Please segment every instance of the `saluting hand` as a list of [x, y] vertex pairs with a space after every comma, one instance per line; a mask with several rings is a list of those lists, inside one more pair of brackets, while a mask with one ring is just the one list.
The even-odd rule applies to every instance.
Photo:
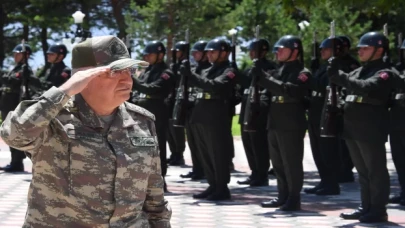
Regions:
[[61, 86], [58, 88], [60, 89], [65, 93], [70, 96], [76, 95], [77, 94], [81, 92], [88, 84], [93, 79], [98, 76], [109, 76], [111, 70], [109, 67], [105, 66], [106, 67], [98, 67], [79, 71], [72, 75], [72, 77]]

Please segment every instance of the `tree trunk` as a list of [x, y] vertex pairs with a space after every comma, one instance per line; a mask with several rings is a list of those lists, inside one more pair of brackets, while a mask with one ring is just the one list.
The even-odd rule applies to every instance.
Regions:
[[0, 4], [0, 25], [2, 32], [1, 30], [0, 37], [0, 69], [3, 68], [3, 64], [5, 57], [5, 49], [4, 34], [5, 20], [6, 15], [4, 9], [3, 4]]
[[45, 26], [41, 28], [41, 32], [40, 35], [42, 47], [43, 52], [44, 56], [44, 62], [46, 66], [47, 63], [47, 55], [46, 53], [48, 49], [47, 36], [47, 27]]
[[126, 25], [124, 16], [122, 10], [125, 3], [126, 5], [126, 2], [121, 0], [109, 0], [111, 1], [111, 5], [113, 9], [113, 15], [115, 19], [119, 30], [118, 37], [122, 39], [122, 38], [126, 38], [127, 33], [126, 31], [127, 25]]
[[[168, 18], [167, 25], [169, 32], [167, 35], [167, 45], [166, 49], [168, 54], [170, 53], [169, 49], [170, 51], [174, 45], [172, 41], [174, 36], [174, 24], [175, 10], [174, 5], [170, 0], [168, 3], [168, 8], [167, 14], [168, 12]], [[172, 63], [172, 58], [168, 56], [167, 57], [167, 63], [170, 64]]]

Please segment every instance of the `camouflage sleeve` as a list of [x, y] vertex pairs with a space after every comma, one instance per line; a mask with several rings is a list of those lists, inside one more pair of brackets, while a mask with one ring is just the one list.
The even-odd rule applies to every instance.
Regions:
[[15, 110], [9, 113], [7, 117], [3, 122], [0, 128], [0, 135], [5, 142], [10, 146], [20, 150], [26, 151], [31, 153], [50, 137], [52, 133], [50, 129], [50, 122], [55, 118], [66, 103], [71, 98], [56, 87], [52, 87], [39, 98], [39, 100], [32, 100], [22, 101]]
[[164, 199], [164, 182], [163, 178], [161, 174], [160, 161], [159, 154], [153, 158], [153, 159], [154, 173], [150, 174], [148, 181], [147, 193], [143, 208], [148, 217], [149, 222], [152, 228], [167, 228], [171, 227], [170, 220], [172, 212], [167, 200]]

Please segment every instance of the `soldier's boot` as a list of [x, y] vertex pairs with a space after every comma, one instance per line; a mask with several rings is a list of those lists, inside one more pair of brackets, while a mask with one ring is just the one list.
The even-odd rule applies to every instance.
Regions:
[[362, 215], [359, 219], [360, 222], [365, 223], [378, 223], [387, 222], [388, 220], [388, 216], [386, 211], [385, 210], [382, 210], [378, 211], [371, 211]]
[[194, 174], [194, 172], [190, 171], [189, 173], [185, 174], [181, 174], [180, 177], [183, 178], [192, 178]]
[[24, 166], [22, 161], [20, 162], [13, 162], [8, 165], [7, 166], [3, 168], [4, 172], [24, 172]]
[[317, 195], [323, 196], [324, 195], [340, 195], [340, 186], [338, 185], [336, 186], [332, 186], [324, 187], [319, 189], [314, 193]]
[[213, 193], [206, 198], [206, 200], [212, 201], [216, 201], [229, 200], [231, 199], [231, 195], [230, 191], [228, 187], [224, 187], [219, 190], [218, 189]]
[[341, 212], [340, 217], [346, 220], [358, 220], [362, 215], [366, 214], [366, 212], [362, 207], [361, 205], [360, 207], [355, 210], [351, 212], [342, 213]]
[[352, 171], [349, 172], [340, 174], [338, 177], [338, 183], [350, 183], [355, 181], [354, 175]]
[[185, 165], [185, 163], [184, 156], [182, 155], [178, 155], [180, 156], [174, 156], [170, 159], [169, 164], [169, 165], [174, 166], [180, 166]]
[[252, 175], [250, 176], [244, 180], [242, 181], [237, 181], [237, 184], [242, 185], [250, 185], [250, 184], [252, 181]]
[[396, 195], [392, 197], [390, 197], [389, 202], [389, 203], [394, 204], [398, 204], [400, 203], [402, 199], [401, 195]]
[[213, 186], [209, 186], [207, 189], [202, 192], [198, 194], [194, 194], [193, 197], [195, 199], [202, 199], [206, 198], [210, 195], [215, 192], [215, 188]]
[[281, 198], [277, 198], [273, 199], [269, 201], [262, 202], [261, 205], [264, 208], [276, 208], [281, 206], [285, 204], [286, 200], [280, 199]]
[[321, 182], [319, 183], [314, 187], [310, 188], [305, 188], [304, 191], [305, 193], [310, 194], [315, 194], [319, 189], [323, 188], [323, 183]]
[[205, 179], [204, 174], [202, 174], [194, 173], [192, 177], [191, 176], [191, 180], [200, 180]]
[[269, 185], [269, 181], [267, 173], [263, 174], [256, 175], [256, 179], [255, 177], [250, 183], [251, 188], [252, 187], [267, 186]]
[[272, 168], [268, 171], [268, 175], [276, 176], [275, 172], [273, 168]]
[[282, 205], [279, 209], [279, 210], [284, 211], [297, 211], [301, 210], [301, 202], [300, 197], [289, 197], [286, 202], [286, 203]]

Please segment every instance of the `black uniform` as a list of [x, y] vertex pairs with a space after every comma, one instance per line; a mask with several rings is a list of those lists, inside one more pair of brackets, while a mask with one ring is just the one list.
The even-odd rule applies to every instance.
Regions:
[[[268, 172], [270, 165], [270, 156], [268, 147], [267, 132], [267, 118], [270, 105], [270, 94], [267, 89], [261, 88], [259, 90], [260, 102], [260, 106], [256, 122], [256, 132], [245, 132], [243, 123], [247, 99], [248, 99], [249, 89], [251, 82], [250, 68], [240, 76], [241, 94], [243, 94], [240, 114], [239, 119], [239, 123], [241, 126], [241, 135], [244, 148], [249, 166], [252, 172], [248, 180], [241, 182], [237, 182], [240, 184], [249, 184], [252, 186], [268, 185]], [[260, 60], [260, 65], [264, 71], [278, 69], [275, 63], [264, 58]]]
[[[172, 82], [174, 82], [172, 91], [167, 99], [168, 104], [170, 112], [169, 113], [170, 118], [169, 120], [167, 132], [167, 139], [171, 153], [169, 161], [169, 165], [184, 165], [184, 156], [183, 156], [185, 149], [185, 127], [173, 127], [173, 121], [172, 116], [175, 103], [175, 98], [176, 90], [178, 87], [180, 80], [180, 72], [178, 72], [176, 76], [178, 77]], [[179, 69], [181, 63], [177, 63], [175, 69]]]
[[197, 93], [197, 100], [190, 119], [191, 123], [195, 126], [199, 145], [198, 148], [201, 149], [202, 159], [204, 166], [204, 172], [210, 187], [203, 193], [193, 196], [196, 198], [203, 198], [207, 197], [208, 200], [213, 200], [230, 199], [230, 194], [227, 185], [230, 180], [230, 169], [229, 171], [230, 158], [229, 151], [231, 151], [229, 141], [232, 140], [229, 125], [230, 98], [234, 87], [234, 81], [235, 73], [228, 60], [220, 63], [216, 63], [211, 67], [203, 71], [201, 75], [194, 74], [190, 77], [203, 92]]
[[[25, 86], [23, 85], [23, 81], [24, 75], [28, 78], [29, 94], [32, 94], [39, 89], [40, 84], [38, 79], [34, 76], [33, 72], [28, 65], [24, 71], [24, 64], [18, 63], [9, 73], [3, 74], [0, 80], [0, 92], [1, 90], [0, 104], [1, 116], [4, 121], [9, 112], [14, 110], [18, 105], [22, 99], [27, 98], [25, 94], [22, 94], [22, 90], [25, 90]], [[24, 171], [23, 160], [26, 157], [23, 151], [18, 150], [10, 147], [11, 157], [11, 161], [10, 165], [1, 169], [13, 171]]]
[[392, 203], [399, 203], [405, 207], [405, 72], [403, 71], [401, 76], [398, 79], [396, 83], [396, 89], [394, 94], [392, 103], [390, 111], [390, 140], [391, 152], [394, 163], [397, 173], [400, 186], [400, 194], [391, 198], [390, 201]]
[[172, 73], [164, 62], [160, 62], [150, 66], [137, 78], [133, 78], [134, 82], [133, 87], [134, 92], [132, 102], [146, 109], [154, 114], [156, 119], [156, 128], [159, 145], [161, 162], [162, 176], [165, 176], [167, 171], [167, 165], [164, 161], [166, 160], [166, 133], [169, 117], [169, 109], [165, 100], [172, 89], [174, 77]]
[[44, 86], [44, 90], [48, 90], [49, 88], [53, 86], [58, 87], [65, 83], [71, 76], [71, 69], [67, 66], [65, 65], [63, 61], [57, 63], [51, 64], [50, 68], [46, 70], [43, 77], [41, 77], [41, 80]]
[[[192, 166], [192, 171], [189, 175], [185, 175], [182, 177], [189, 177], [193, 179], [202, 179], [204, 175], [203, 163], [202, 158], [202, 150], [199, 146], [199, 140], [198, 135], [197, 128], [194, 123], [191, 122], [191, 119], [198, 93], [203, 91], [197, 87], [192, 81], [189, 81], [189, 98], [186, 121], [186, 126], [187, 142], [190, 150], [193, 167]], [[205, 62], [201, 62], [196, 66], [191, 69], [194, 74], [200, 75], [206, 69], [212, 66], [208, 61], [203, 61]]]
[[269, 90], [271, 94], [271, 107], [269, 112], [267, 125], [268, 131], [268, 137], [271, 161], [277, 178], [278, 198], [269, 202], [261, 203], [265, 207], [275, 207], [282, 206], [281, 210], [296, 210], [300, 208], [300, 193], [303, 183], [303, 166], [304, 138], [307, 127], [305, 97], [308, 93], [309, 88], [310, 72], [304, 67], [302, 62], [298, 60], [284, 62], [281, 68], [277, 71], [269, 72], [266, 78], [260, 77], [258, 83], [261, 86]]
[[[345, 141], [342, 136], [340, 131], [338, 139], [339, 141], [339, 146], [340, 162], [338, 174], [338, 182], [341, 183], [349, 182], [353, 182], [354, 180], [353, 170], [354, 166], [351, 158]], [[346, 55], [339, 57], [339, 61], [344, 68], [340, 69], [347, 73], [352, 71], [360, 67], [360, 63], [352, 56], [350, 54], [346, 54]], [[346, 88], [341, 88], [340, 92], [342, 100], [344, 101], [346, 94]], [[343, 129], [343, 116], [338, 116], [339, 126], [340, 129]]]
[[388, 68], [390, 66], [380, 59], [368, 62], [363, 66], [347, 74], [341, 71], [337, 72], [336, 67], [331, 67], [328, 73], [332, 82], [347, 89], [346, 102], [344, 106], [344, 121], [343, 136], [346, 141], [351, 157], [359, 175], [359, 181], [361, 189], [362, 215], [368, 214], [374, 216], [379, 216], [386, 215], [386, 205], [388, 202], [390, 184], [388, 172], [386, 165], [386, 157], [385, 142], [387, 141], [389, 121], [388, 105], [392, 88], [392, 82], [393, 74]]

